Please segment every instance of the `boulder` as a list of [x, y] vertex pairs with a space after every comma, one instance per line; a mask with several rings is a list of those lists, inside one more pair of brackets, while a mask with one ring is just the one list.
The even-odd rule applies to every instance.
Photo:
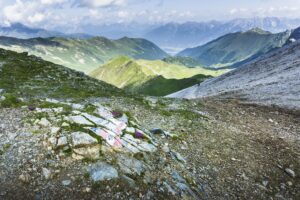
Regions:
[[95, 146], [85, 147], [77, 148], [73, 149], [73, 151], [75, 155], [73, 155], [73, 158], [78, 159], [88, 158], [91, 159], [98, 159], [100, 158], [100, 154], [101, 146], [99, 145], [93, 145]]
[[38, 125], [42, 127], [48, 127], [52, 124], [45, 118], [43, 118], [37, 122]]
[[85, 117], [78, 115], [74, 116], [72, 116], [68, 117], [68, 121], [72, 123], [79, 124], [77, 125], [82, 125], [93, 126], [94, 124], [86, 119]]
[[50, 170], [46, 168], [42, 168], [42, 173], [45, 179], [47, 180], [51, 178], [52, 174]]
[[107, 164], [108, 163], [102, 162], [97, 162], [97, 163], [90, 165], [92, 166], [87, 167], [87, 170], [90, 175], [91, 179], [96, 182], [97, 181], [101, 181], [114, 179], [119, 177], [117, 170], [112, 166]]
[[51, 135], [57, 135], [59, 132], [61, 128], [59, 127], [52, 127], [50, 131]]
[[63, 180], [62, 183], [63, 186], [69, 186], [71, 184], [71, 180]]
[[126, 130], [126, 132], [130, 134], [134, 134], [135, 132], [135, 128], [131, 127], [127, 127]]
[[49, 144], [53, 147], [55, 147], [57, 143], [57, 138], [55, 137], [50, 137], [48, 140]]
[[64, 147], [68, 145], [68, 141], [66, 136], [61, 136], [63, 137], [58, 138], [56, 147], [59, 148]]
[[88, 134], [83, 132], [75, 132], [71, 134], [72, 141], [73, 147], [81, 147], [94, 145], [99, 143], [98, 142], [97, 139], [96, 139]]
[[131, 175], [136, 175], [140, 176], [145, 170], [146, 168], [144, 163], [143, 162], [136, 159], [135, 158], [123, 155], [119, 155], [117, 158], [118, 164], [120, 168], [121, 171], [126, 174]]
[[119, 118], [118, 119], [118, 120], [127, 124], [129, 123], [129, 120], [126, 114], [124, 114]]

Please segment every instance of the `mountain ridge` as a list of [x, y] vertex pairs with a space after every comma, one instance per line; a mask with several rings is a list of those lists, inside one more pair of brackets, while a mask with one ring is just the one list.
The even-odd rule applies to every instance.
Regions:
[[287, 41], [290, 36], [291, 32], [290, 31], [274, 34], [271, 33], [258, 28], [255, 28], [250, 30], [242, 32], [238, 32], [227, 34], [216, 39], [204, 45], [193, 48], [189, 48], [179, 52], [178, 56], [183, 56], [190, 57], [196, 60], [201, 64], [205, 66], [215, 68], [227, 66], [236, 66], [236, 63], [241, 63], [246, 60], [248, 60], [252, 57], [254, 58], [259, 56], [272, 50], [283, 46]]
[[2, 36], [0, 39], [0, 47], [10, 50], [13, 50], [19, 52], [28, 52], [32, 54], [54, 63], [69, 67], [73, 69], [87, 73], [95, 69], [100, 65], [115, 57], [125, 55], [137, 59], [141, 58], [150, 60], [161, 59], [169, 55], [166, 53], [153, 43], [145, 39], [137, 38], [123, 38], [116, 40], [111, 40], [107, 38], [98, 36], [96, 37], [84, 39], [78, 39], [58, 37], [44, 38], [19, 39], [15, 38]]

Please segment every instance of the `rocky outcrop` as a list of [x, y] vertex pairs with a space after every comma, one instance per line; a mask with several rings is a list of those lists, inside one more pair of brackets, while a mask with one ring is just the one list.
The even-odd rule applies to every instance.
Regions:
[[[186, 196], [197, 198], [197, 190], [194, 186], [197, 180], [193, 180], [192, 184], [186, 182], [185, 177], [192, 177], [185, 169], [186, 162], [185, 158], [175, 151], [168, 147], [164, 140], [177, 138], [177, 135], [158, 129], [149, 130], [140, 125], [139, 121], [134, 117], [128, 116], [121, 111], [116, 111], [99, 103], [78, 104], [46, 98], [35, 100], [42, 105], [46, 105], [45, 108], [37, 106], [27, 105], [21, 107], [26, 110], [30, 110], [27, 121], [27, 128], [42, 140], [41, 144], [44, 148], [39, 151], [46, 151], [48, 156], [52, 156], [59, 160], [49, 165], [43, 165], [41, 172], [44, 181], [52, 181], [62, 171], [55, 169], [55, 166], [68, 166], [79, 165], [78, 170], [84, 171], [84, 177], [89, 179], [92, 183], [103, 181], [101, 184], [107, 184], [107, 181], [120, 181], [125, 182], [128, 187], [135, 189], [141, 187], [136, 184], [144, 184], [148, 187], [159, 187], [161, 191], [175, 195]], [[69, 187], [75, 184], [73, 176], [69, 177], [62, 177], [60, 184], [65, 187]], [[32, 179], [28, 174], [23, 174], [18, 178], [24, 183], [28, 183]], [[181, 171], [176, 173], [176, 177], [169, 172], [177, 170]], [[155, 176], [159, 177], [158, 182], [154, 184], [153, 180]], [[172, 165], [166, 164], [168, 159]], [[84, 191], [91, 191], [87, 187]], [[160, 178], [165, 181], [160, 182]], [[65, 163], [59, 165], [59, 162]]]
[[246, 64], [240, 68], [213, 79], [208, 80], [202, 83], [167, 96], [167, 97], [192, 99], [210, 97], [232, 99], [237, 99], [256, 104], [270, 106], [274, 105], [284, 109], [295, 110], [300, 110], [300, 43], [296, 42], [292, 44], [279, 49], [271, 53], [265, 55], [250, 63]]

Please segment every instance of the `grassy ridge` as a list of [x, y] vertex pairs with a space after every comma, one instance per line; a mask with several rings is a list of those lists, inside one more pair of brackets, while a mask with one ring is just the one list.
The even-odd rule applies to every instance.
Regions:
[[123, 95], [123, 92], [117, 88], [101, 81], [88, 77], [81, 72], [75, 71], [65, 67], [48, 62], [34, 56], [28, 56], [27, 53], [18, 53], [1, 49], [0, 50], [0, 88], [5, 90], [8, 93], [19, 94], [24, 97], [31, 97], [35, 96], [40, 97], [73, 98], [83, 98], [97, 96]]

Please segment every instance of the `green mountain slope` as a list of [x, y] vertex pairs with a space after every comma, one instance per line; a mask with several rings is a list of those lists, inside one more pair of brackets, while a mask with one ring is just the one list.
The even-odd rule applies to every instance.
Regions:
[[236, 63], [241, 62], [250, 58], [254, 58], [258, 56], [268, 52], [275, 48], [283, 46], [286, 42], [289, 37], [290, 33], [289, 31], [281, 33], [275, 34], [256, 28], [257, 29], [252, 29], [246, 32], [239, 32], [226, 35], [204, 45], [198, 47], [187, 49], [183, 51], [178, 54], [180, 56], [187, 56], [193, 58], [203, 65], [210, 67], [215, 68], [234, 65]]
[[43, 60], [34, 56], [28, 56], [27, 53], [18, 53], [1, 49], [0, 50], [0, 88], [5, 90], [6, 93], [22, 94], [23, 97], [35, 97], [33, 96], [44, 97], [69, 98], [84, 98], [92, 96], [101, 96], [122, 95], [124, 92], [113, 86], [98, 80], [89, 77], [80, 72], [58, 65]]
[[69, 67], [69, 68], [88, 73], [95, 69], [100, 65], [115, 57], [125, 55], [137, 59], [147, 59], [152, 60], [157, 59], [161, 59], [167, 56], [167, 54], [154, 44], [149, 41], [143, 39], [123, 38], [116, 40], [112, 40], [102, 37], [97, 37], [86, 39], [48, 38], [21, 39], [5, 37], [0, 37], [0, 47], [2, 48], [19, 52], [28, 52], [33, 55], [43, 58], [45, 60], [58, 64]]
[[[158, 96], [163, 95], [168, 91], [177, 91], [181, 88], [184, 88], [192, 85], [193, 84], [197, 83], [195, 76], [201, 74], [201, 80], [205, 77], [217, 76], [227, 71], [223, 70], [218, 71], [201, 68], [190, 68], [183, 66], [172, 64], [167, 63], [160, 60], [151, 61], [147, 60], [134, 60], [127, 57], [120, 57], [115, 59], [114, 59], [90, 73], [91, 76], [98, 79], [118, 87], [119, 88], [123, 88], [131, 92], [138, 92], [144, 94], [154, 95]], [[182, 84], [179, 83], [182, 81]]]

